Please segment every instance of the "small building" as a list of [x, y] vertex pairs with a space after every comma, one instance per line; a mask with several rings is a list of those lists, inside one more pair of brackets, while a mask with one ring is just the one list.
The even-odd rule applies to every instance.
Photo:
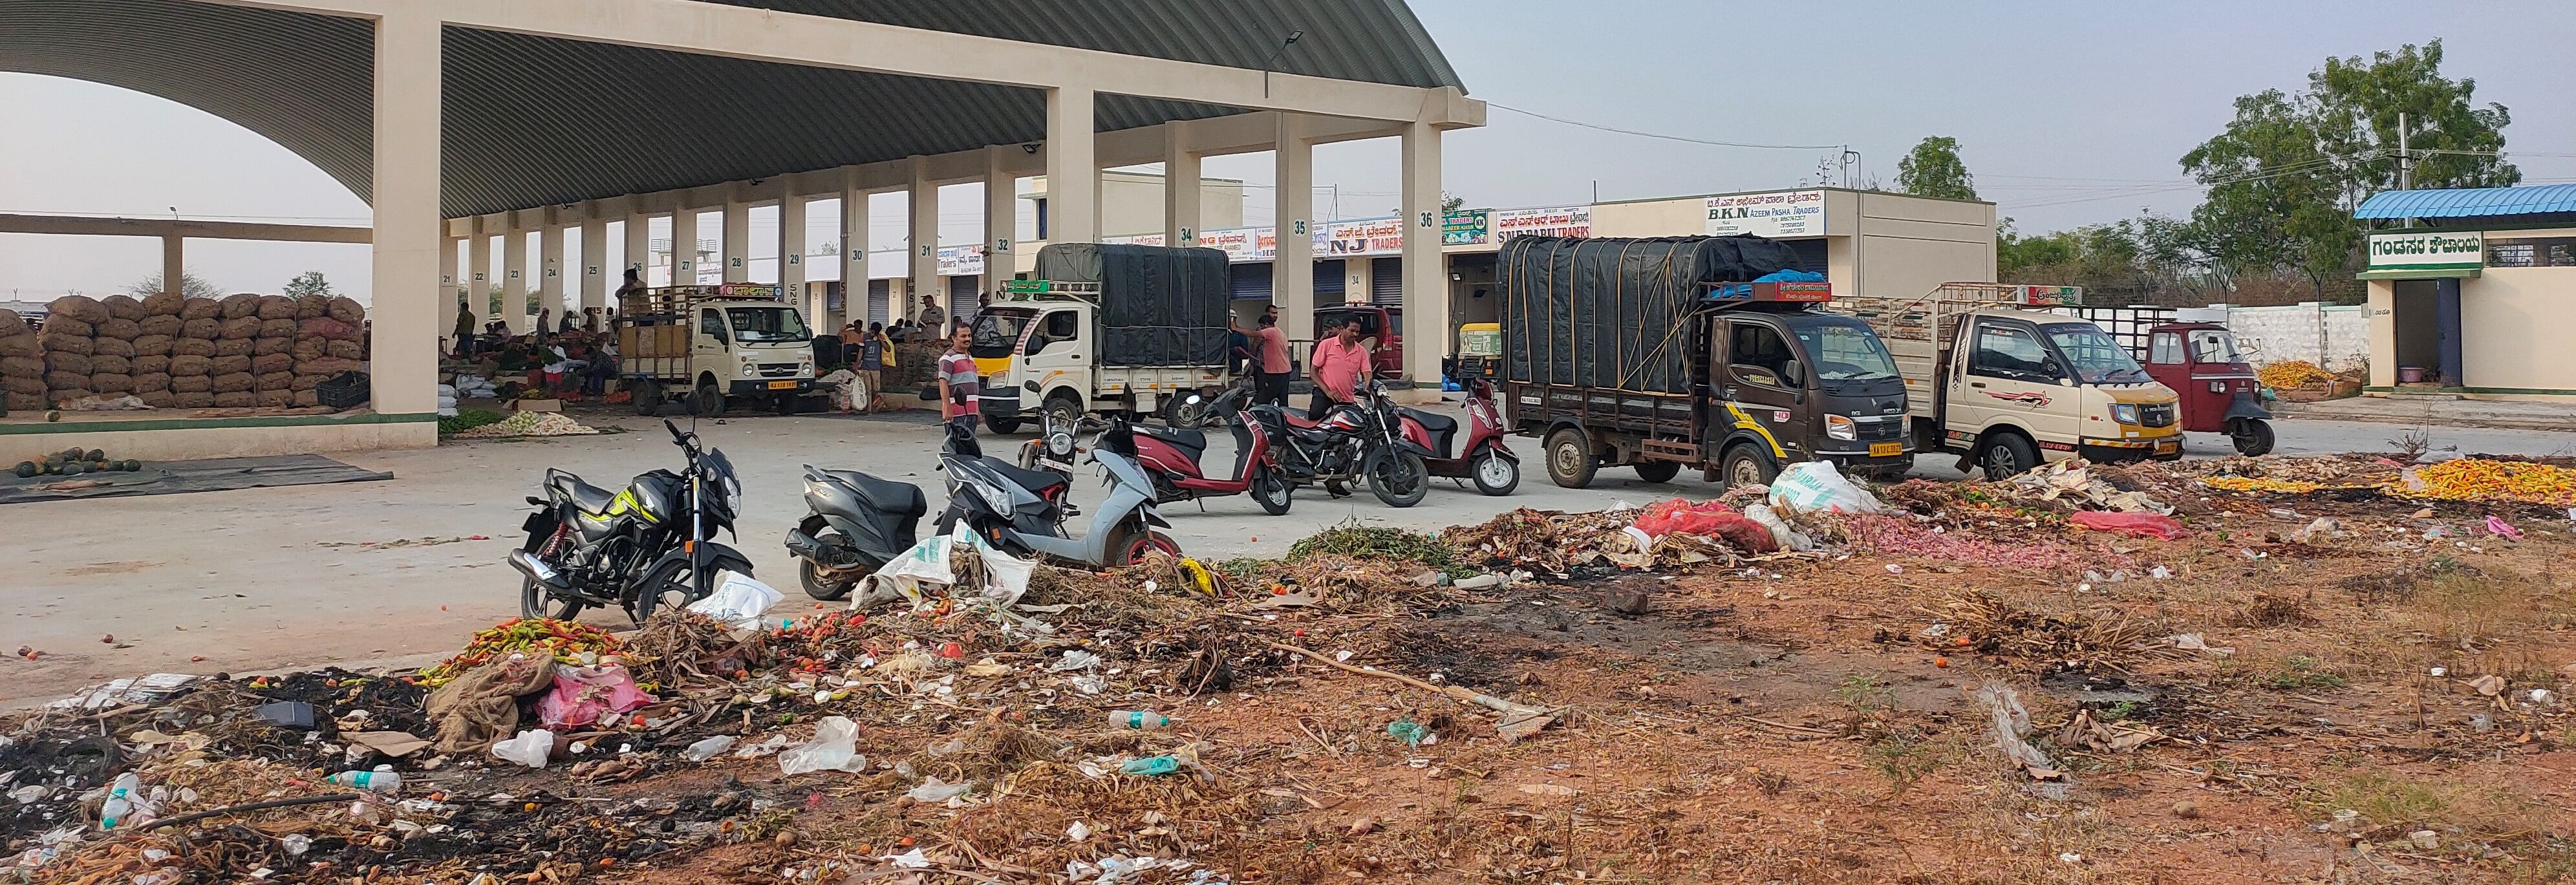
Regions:
[[2576, 225], [2576, 183], [2494, 188], [2389, 191], [2370, 196], [2354, 213], [2357, 219], [2382, 225], [2364, 235], [2365, 269], [2358, 276], [2367, 281], [2370, 359], [2367, 395], [2434, 393], [2496, 399], [2576, 401], [2576, 361], [2565, 357], [2576, 339]]

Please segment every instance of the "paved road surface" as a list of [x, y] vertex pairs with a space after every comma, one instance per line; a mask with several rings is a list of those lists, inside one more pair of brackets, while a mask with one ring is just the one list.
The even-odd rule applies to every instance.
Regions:
[[[397, 475], [387, 482], [0, 506], [0, 535], [16, 559], [0, 602], [0, 650], [28, 644], [45, 652], [40, 660], [0, 659], [0, 705], [53, 697], [101, 678], [164, 669], [215, 673], [452, 651], [469, 631], [516, 614], [518, 578], [503, 562], [544, 467], [561, 466], [611, 488], [640, 471], [680, 464], [660, 426], [637, 418], [583, 418], [637, 432], [542, 441], [469, 443], [429, 450], [347, 456], [346, 461]], [[799, 463], [863, 469], [935, 490], [935, 429], [927, 420], [751, 417], [699, 429], [736, 462], [749, 496], [738, 546], [753, 558], [758, 574], [791, 596], [781, 614], [810, 611], [778, 539], [802, 513]], [[1626, 469], [1605, 469], [1589, 490], [1558, 489], [1536, 467], [1534, 440], [1514, 440], [1532, 463], [1516, 496], [1493, 499], [1443, 482], [1418, 507], [1392, 511], [1365, 493], [1336, 501], [1315, 490], [1300, 492], [1290, 516], [1271, 518], [1245, 497], [1169, 507], [1186, 550], [1211, 557], [1279, 554], [1293, 539], [1347, 520], [1424, 529], [1481, 521], [1509, 506], [1581, 510], [1715, 491], [1692, 478], [1661, 486], [1640, 482]], [[2285, 420], [2278, 428], [2284, 454], [2383, 449], [2406, 428], [2388, 424]], [[2435, 428], [2432, 443], [2471, 452], [2576, 455], [2576, 433]], [[380, 549], [350, 544], [477, 535], [491, 539]], [[2189, 443], [2194, 457], [2226, 454], [2224, 437], [2197, 434]], [[1210, 461], [1231, 465], [1231, 441], [1214, 441]], [[1077, 484], [1077, 503], [1099, 499], [1096, 478]], [[586, 619], [622, 625], [623, 613], [591, 613]], [[1957, 476], [1926, 458], [1923, 476]], [[999, 455], [1025, 436], [992, 443]]]

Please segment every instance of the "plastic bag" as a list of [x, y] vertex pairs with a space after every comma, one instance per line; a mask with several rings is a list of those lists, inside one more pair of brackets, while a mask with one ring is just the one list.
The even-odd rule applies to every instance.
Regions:
[[554, 671], [551, 689], [536, 703], [540, 721], [549, 726], [584, 726], [597, 722], [608, 712], [625, 713], [652, 702], [654, 698], [638, 689], [630, 673], [623, 666], [610, 665], [599, 667], [558, 666]]
[[783, 599], [783, 593], [748, 576], [723, 570], [721, 583], [710, 595], [689, 605], [688, 610], [721, 620], [738, 629], [758, 629], [761, 625], [761, 616]]
[[928, 804], [944, 803], [953, 798], [969, 792], [972, 788], [972, 782], [946, 783], [934, 775], [925, 779], [922, 783], [906, 793], [906, 797], [916, 802]]
[[1020, 558], [990, 545], [979, 535], [969, 533], [965, 535], [974, 546], [983, 565], [986, 582], [982, 590], [985, 597], [1004, 609], [1012, 605], [1026, 592], [1036, 565], [1034, 560]]
[[729, 735], [716, 735], [691, 744], [683, 752], [683, 758], [691, 762], [702, 762], [724, 753], [732, 748], [736, 742], [736, 737]]
[[2172, 518], [2158, 514], [2142, 512], [2079, 511], [2069, 516], [2068, 521], [2088, 529], [2119, 532], [2136, 536], [2163, 539], [2172, 539], [2186, 536], [2190, 533]]
[[491, 748], [492, 755], [502, 760], [519, 764], [531, 768], [544, 768], [555, 744], [555, 736], [552, 731], [544, 729], [534, 729], [520, 732], [517, 736], [497, 742]]
[[1814, 549], [1814, 542], [1805, 535], [1792, 529], [1779, 515], [1766, 505], [1752, 504], [1745, 507], [1744, 517], [1768, 529], [1779, 548], [1802, 552]]
[[868, 761], [855, 751], [856, 725], [850, 718], [835, 715], [825, 717], [818, 726], [815, 737], [806, 743], [788, 749], [778, 754], [782, 774], [791, 775], [827, 770], [863, 772]]
[[953, 539], [946, 535], [936, 535], [922, 540], [860, 581], [851, 603], [851, 609], [860, 609], [897, 598], [908, 600], [917, 606], [925, 602], [921, 586], [925, 583], [943, 585], [951, 584], [956, 580], [948, 556]]
[[1829, 461], [1808, 461], [1788, 466], [1770, 485], [1769, 502], [1772, 507], [1793, 513], [1818, 512], [1873, 514], [1882, 512], [1884, 508], [1873, 495], [1843, 477]]
[[1652, 539], [1676, 532], [1715, 537], [1750, 553], [1767, 553], [1780, 548], [1770, 530], [1717, 501], [1710, 501], [1693, 504], [1678, 498], [1647, 506], [1634, 521], [1632, 528]]

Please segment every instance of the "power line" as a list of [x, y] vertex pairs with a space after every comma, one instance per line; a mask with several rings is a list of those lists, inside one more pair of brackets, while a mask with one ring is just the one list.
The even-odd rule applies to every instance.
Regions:
[[1844, 150], [1848, 145], [1789, 145], [1734, 142], [1658, 133], [1607, 126], [1568, 119], [1488, 101], [1488, 106], [1535, 118], [1563, 124], [1619, 134], [1710, 146], [1758, 149], [1821, 150]]

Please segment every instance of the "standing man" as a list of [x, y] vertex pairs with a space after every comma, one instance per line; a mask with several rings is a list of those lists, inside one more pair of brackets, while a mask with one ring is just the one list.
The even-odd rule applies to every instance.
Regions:
[[1369, 350], [1360, 343], [1360, 320], [1354, 316], [1332, 329], [1333, 335], [1317, 343], [1311, 362], [1315, 386], [1307, 415], [1310, 420], [1321, 419], [1334, 404], [1354, 402], [1370, 369], [1371, 358]]
[[947, 319], [946, 313], [936, 302], [933, 295], [924, 293], [921, 297], [922, 306], [917, 315], [917, 324], [932, 334], [948, 338]]
[[1284, 331], [1277, 327], [1275, 313], [1266, 312], [1258, 319], [1258, 329], [1251, 334], [1255, 376], [1254, 403], [1271, 403], [1285, 410], [1289, 378], [1288, 348]]
[[883, 329], [882, 323], [871, 322], [848, 353], [852, 360], [855, 374], [859, 376], [872, 404], [874, 395], [881, 389], [883, 370], [892, 366], [892, 346]]
[[975, 362], [968, 352], [971, 336], [967, 329], [960, 328], [951, 331], [948, 337], [950, 348], [939, 358], [936, 375], [944, 419], [953, 426], [963, 427], [970, 436], [980, 416], [979, 392], [980, 385]]

